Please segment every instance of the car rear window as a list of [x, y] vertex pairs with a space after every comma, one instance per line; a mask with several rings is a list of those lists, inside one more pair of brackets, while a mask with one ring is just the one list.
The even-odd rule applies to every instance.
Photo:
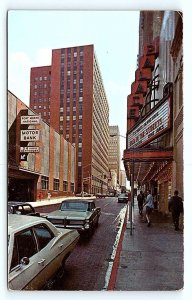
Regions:
[[77, 201], [79, 202], [70, 202], [64, 201], [61, 206], [61, 210], [72, 210], [83, 211], [87, 211], [88, 205], [88, 203]]

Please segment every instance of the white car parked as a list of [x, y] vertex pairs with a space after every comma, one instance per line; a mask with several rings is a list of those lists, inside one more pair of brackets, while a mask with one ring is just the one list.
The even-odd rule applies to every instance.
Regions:
[[79, 239], [79, 235], [76, 230], [58, 229], [46, 219], [39, 217], [10, 214], [8, 217], [8, 287], [12, 290], [37, 290], [46, 288], [50, 289], [54, 282], [55, 278], [60, 278], [63, 274], [64, 265], [65, 261], [76, 245]]

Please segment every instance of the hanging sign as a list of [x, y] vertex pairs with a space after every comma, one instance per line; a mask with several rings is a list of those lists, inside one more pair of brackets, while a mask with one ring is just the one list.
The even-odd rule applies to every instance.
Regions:
[[21, 130], [21, 134], [20, 141], [39, 141], [39, 130], [33, 129], [29, 129], [27, 130]]
[[20, 147], [20, 152], [25, 153], [38, 153], [39, 151], [39, 147], [37, 146], [30, 146], [26, 147]]
[[25, 116], [21, 116], [21, 124], [25, 125], [23, 124], [29, 125], [40, 124], [40, 116], [34, 115], [29, 115]]

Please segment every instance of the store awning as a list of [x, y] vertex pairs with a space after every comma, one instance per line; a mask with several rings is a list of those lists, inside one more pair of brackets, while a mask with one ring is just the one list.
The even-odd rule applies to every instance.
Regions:
[[138, 148], [134, 149], [124, 150], [124, 154], [123, 158], [127, 179], [130, 180], [131, 178], [131, 174], [134, 174], [134, 181], [142, 183], [148, 182], [152, 180], [156, 180], [160, 177], [164, 177], [165, 179], [169, 178], [171, 170], [171, 165], [170, 163], [173, 159], [173, 148], [162, 149], [158, 148], [159, 149], [145, 148]]

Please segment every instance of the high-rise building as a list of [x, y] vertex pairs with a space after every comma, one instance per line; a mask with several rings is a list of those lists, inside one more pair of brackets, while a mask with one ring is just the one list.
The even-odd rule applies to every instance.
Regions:
[[117, 126], [109, 126], [109, 136], [110, 134], [109, 143], [109, 168], [112, 172], [112, 169], [115, 173], [116, 171], [117, 183], [119, 183], [120, 175], [120, 138], [119, 127]]
[[76, 145], [76, 184], [75, 188], [76, 192], [85, 191], [95, 193], [103, 192], [107, 191], [108, 157], [109, 129], [109, 108], [100, 71], [94, 50], [94, 45], [88, 45], [84, 46], [72, 47], [52, 50], [52, 66], [31, 68], [31, 80], [30, 107], [40, 113], [43, 119], [47, 121], [56, 131], [63, 135], [66, 140]]

